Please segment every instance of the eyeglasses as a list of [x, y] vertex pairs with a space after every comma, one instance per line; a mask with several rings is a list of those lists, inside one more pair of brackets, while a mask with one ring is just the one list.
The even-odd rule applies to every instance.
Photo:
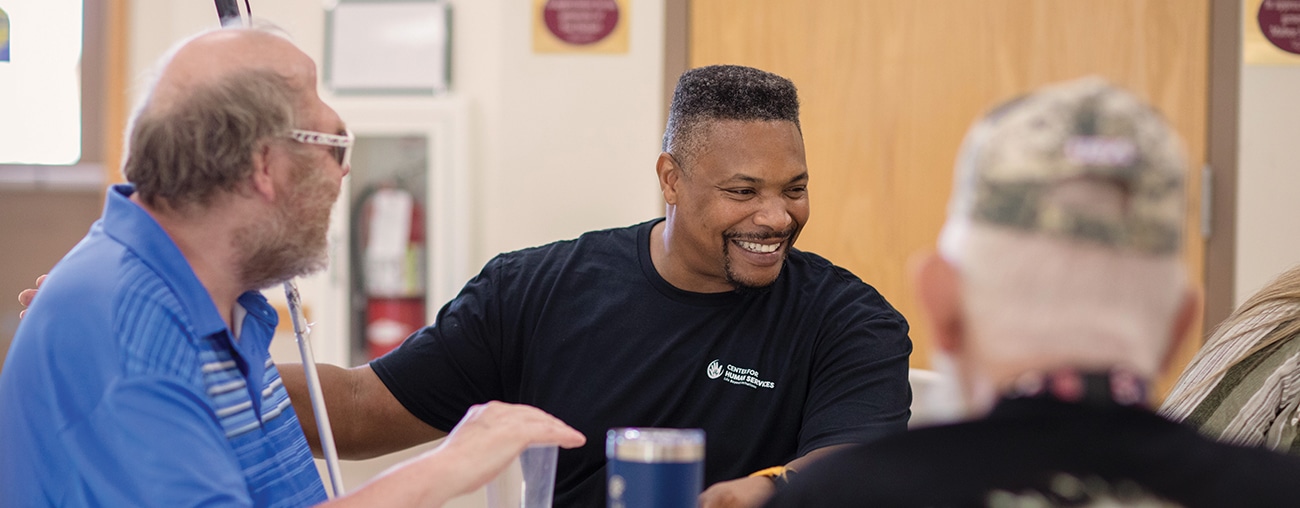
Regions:
[[313, 131], [295, 129], [290, 131], [290, 137], [300, 143], [326, 146], [330, 147], [334, 157], [341, 167], [346, 167], [350, 165], [350, 159], [355, 137], [350, 131], [345, 130], [343, 135], [331, 134]]

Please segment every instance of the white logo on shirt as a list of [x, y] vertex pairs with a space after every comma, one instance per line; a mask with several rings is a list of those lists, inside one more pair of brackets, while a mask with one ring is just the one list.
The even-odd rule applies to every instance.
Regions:
[[719, 360], [715, 359], [707, 366], [706, 371], [706, 375], [711, 379], [717, 379], [722, 375], [723, 371]]
[[747, 386], [753, 388], [760, 388], [773, 389], [776, 384], [772, 381], [760, 380], [758, 371], [751, 369], [738, 367], [731, 364], [727, 364], [724, 369], [719, 359], [715, 359], [706, 367], [706, 375], [711, 379], [717, 379], [721, 377], [724, 381], [734, 384]]

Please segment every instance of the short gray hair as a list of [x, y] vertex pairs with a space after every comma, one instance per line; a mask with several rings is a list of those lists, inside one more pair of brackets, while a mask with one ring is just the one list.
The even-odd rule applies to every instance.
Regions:
[[300, 94], [287, 79], [274, 70], [248, 69], [232, 73], [213, 83], [202, 85], [165, 106], [145, 103], [133, 120], [123, 172], [126, 180], [134, 185], [141, 199], [150, 206], [165, 205], [178, 210], [192, 206], [207, 207], [218, 193], [234, 191], [253, 172], [252, 157], [256, 148], [268, 138], [285, 136], [295, 126], [295, 105], [300, 102]]

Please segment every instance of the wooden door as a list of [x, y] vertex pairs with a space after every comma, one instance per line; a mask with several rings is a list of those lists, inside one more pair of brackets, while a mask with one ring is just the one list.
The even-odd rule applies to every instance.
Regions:
[[[800, 241], [800, 247], [823, 255], [877, 287], [912, 322], [913, 367], [928, 367], [932, 344], [908, 278], [908, 259], [916, 252], [933, 248], [945, 212], [955, 155], [967, 127], [990, 106], [1047, 83], [1097, 74], [1142, 96], [1163, 112], [1185, 140], [1189, 162], [1186, 264], [1198, 287], [1203, 271], [1203, 245], [1199, 232], [1199, 169], [1206, 159], [1209, 0], [689, 0], [688, 65], [731, 63], [756, 66], [791, 78], [799, 89], [803, 104], [802, 121], [811, 175], [812, 217]], [[1155, 392], [1161, 398], [1201, 341], [1189, 339]]]

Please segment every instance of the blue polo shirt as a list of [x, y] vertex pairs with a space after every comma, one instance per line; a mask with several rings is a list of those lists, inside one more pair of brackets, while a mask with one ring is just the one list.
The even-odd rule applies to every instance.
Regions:
[[241, 294], [236, 340], [178, 248], [149, 214], [129, 200], [131, 185], [110, 187], [104, 212], [85, 238], [54, 268], [17, 331], [0, 376], [0, 506], [307, 506], [327, 499], [298, 420], [267, 349], [279, 318], [260, 292]]

